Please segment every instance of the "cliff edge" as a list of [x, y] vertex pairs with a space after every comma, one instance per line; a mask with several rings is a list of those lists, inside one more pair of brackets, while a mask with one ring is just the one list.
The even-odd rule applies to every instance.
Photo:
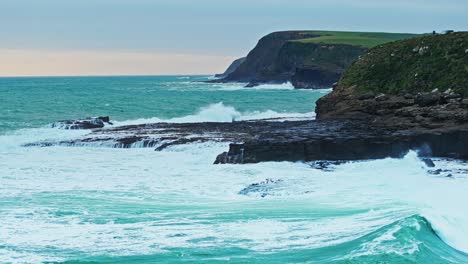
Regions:
[[392, 41], [414, 37], [415, 34], [380, 33], [346, 32], [322, 31], [284, 31], [272, 33], [262, 38], [241, 64], [225, 77], [218, 82], [246, 82], [253, 86], [264, 83], [279, 83], [290, 82], [297, 88], [317, 89], [332, 87], [339, 79], [343, 73], [358, 57], [366, 52], [369, 48]]

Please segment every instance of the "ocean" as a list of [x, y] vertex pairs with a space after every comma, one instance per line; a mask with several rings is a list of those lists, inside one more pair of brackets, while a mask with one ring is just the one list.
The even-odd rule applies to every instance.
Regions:
[[[52, 128], [50, 124], [58, 120], [110, 115], [114, 126], [155, 122], [227, 122], [268, 118], [313, 119], [316, 100], [331, 90], [296, 90], [289, 84], [243, 88], [243, 84], [217, 84], [201, 83], [210, 76], [171, 76], [123, 77], [100, 77], [0, 78], [0, 263], [344, 263], [468, 263], [468, 213], [465, 206], [468, 196], [468, 162], [434, 158], [435, 168], [428, 168], [412, 150], [403, 158], [359, 161], [336, 164], [324, 170], [303, 162], [270, 162], [242, 165], [213, 165], [216, 156], [229, 148], [227, 143], [204, 143], [173, 146], [159, 153], [150, 148], [115, 149], [102, 146], [48, 147], [22, 147], [32, 142], [73, 138], [86, 135], [89, 131]], [[244, 191], [253, 184], [264, 186], [259, 191]], [[442, 169], [442, 174], [432, 174], [430, 169]]]

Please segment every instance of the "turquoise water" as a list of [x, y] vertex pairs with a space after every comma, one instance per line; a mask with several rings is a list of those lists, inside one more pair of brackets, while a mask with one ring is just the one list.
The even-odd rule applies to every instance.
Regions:
[[[109, 114], [118, 125], [161, 121], [184, 122], [219, 121], [266, 118], [313, 118], [314, 101], [330, 91], [297, 91], [287, 84], [245, 89], [239, 84], [205, 84], [191, 81], [208, 79], [203, 76], [174, 76], [163, 77], [15, 78], [0, 78], [0, 263], [327, 263], [468, 263], [468, 217], [465, 204], [468, 194], [467, 164], [460, 161], [435, 159], [437, 168], [452, 170], [453, 178], [430, 174], [414, 152], [410, 152], [404, 158], [354, 162], [334, 166], [328, 171], [317, 170], [305, 163], [277, 162], [243, 165], [212, 165], [216, 155], [228, 149], [225, 143], [210, 143], [175, 146], [160, 153], [148, 148], [116, 149], [101, 147], [73, 147], [28, 148], [21, 145], [44, 139], [62, 139], [86, 136], [87, 131], [67, 131], [47, 126], [56, 120]], [[245, 187], [269, 179], [275, 182], [260, 192], [240, 193]]]
[[59, 78], [0, 78], [0, 132], [27, 127], [36, 127], [53, 122], [58, 120], [92, 116], [109, 115], [115, 120], [126, 120], [151, 117], [168, 118], [180, 117], [195, 113], [201, 108], [216, 103], [222, 102], [226, 105], [233, 106], [240, 112], [262, 111], [271, 110], [279, 112], [297, 112], [302, 113], [313, 112], [314, 102], [322, 93], [312, 93], [308, 91], [294, 91], [290, 85], [272, 86], [270, 90], [267, 85], [256, 89], [242, 89], [242, 84], [204, 84], [195, 82], [208, 79], [202, 76], [180, 76], [178, 77], [103, 77]]

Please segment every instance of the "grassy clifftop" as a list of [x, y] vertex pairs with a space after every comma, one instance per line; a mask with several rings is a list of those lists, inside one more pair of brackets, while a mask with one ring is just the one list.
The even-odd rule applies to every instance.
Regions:
[[361, 46], [366, 48], [370, 48], [393, 41], [410, 38], [418, 36], [414, 34], [400, 33], [392, 33], [370, 32], [352, 32], [330, 31], [309, 31], [306, 33], [316, 35], [315, 37], [310, 38], [306, 38], [298, 40], [293, 40], [302, 43], [311, 43], [334, 44], [341, 44], [346, 45]]
[[257, 45], [248, 55], [243, 63], [221, 81], [234, 81], [249, 82], [254, 84], [274, 82], [292, 82], [296, 88], [328, 88], [338, 81], [341, 75], [348, 66], [371, 47], [392, 41], [417, 36], [412, 34], [348, 32], [322, 31], [284, 31], [272, 33], [260, 39]]
[[425, 92], [437, 89], [442, 92], [449, 89], [468, 97], [468, 32], [458, 32], [441, 35], [429, 35], [390, 43], [373, 48], [350, 66], [343, 76], [339, 84], [340, 87], [350, 87], [356, 85], [360, 91], [371, 91], [392, 94]]

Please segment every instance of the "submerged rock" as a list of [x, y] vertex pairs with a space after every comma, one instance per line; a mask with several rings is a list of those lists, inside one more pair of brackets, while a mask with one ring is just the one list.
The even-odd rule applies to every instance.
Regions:
[[259, 194], [261, 198], [265, 197], [270, 194], [271, 191], [277, 184], [282, 182], [282, 180], [266, 179], [266, 180], [259, 183], [254, 183], [248, 186], [240, 191], [239, 192], [240, 195], [248, 195], [254, 193]]
[[335, 169], [332, 167], [345, 163], [345, 161], [331, 161], [323, 160], [319, 160], [311, 163], [310, 165], [312, 168], [328, 172], [332, 171]]

